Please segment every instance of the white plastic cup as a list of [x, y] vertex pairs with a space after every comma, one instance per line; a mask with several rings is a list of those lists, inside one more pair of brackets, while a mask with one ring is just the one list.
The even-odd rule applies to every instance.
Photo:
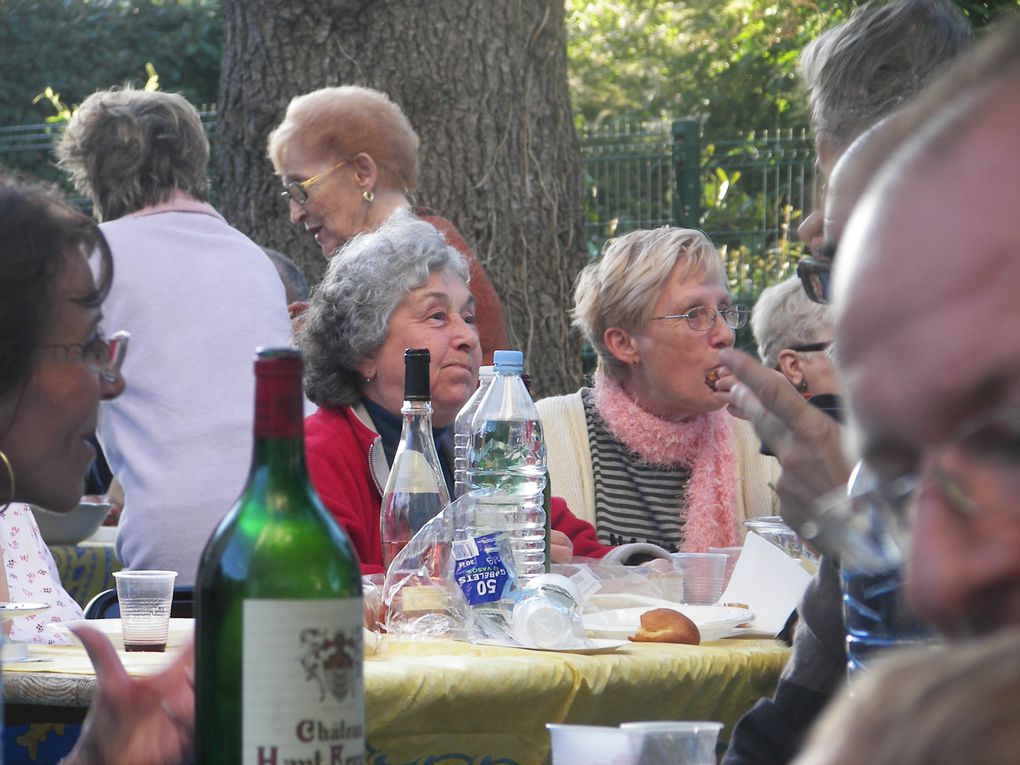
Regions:
[[160, 652], [165, 651], [168, 635], [174, 582], [177, 575], [176, 571], [149, 570], [114, 572], [116, 582], [125, 650], [132, 651]]
[[716, 765], [717, 760], [715, 752], [719, 733], [724, 724], [717, 722], [699, 721], [649, 722], [623, 723], [620, 728], [628, 734], [632, 765]]
[[545, 726], [550, 731], [552, 765], [631, 765], [632, 760], [628, 733], [621, 728], [597, 726], [556, 724], [549, 723]]
[[671, 557], [676, 568], [682, 571], [684, 578], [684, 602], [693, 605], [713, 605], [717, 602], [722, 593], [728, 555], [716, 553], [672, 553]]
[[514, 608], [511, 618], [511, 632], [519, 644], [529, 648], [558, 649], [574, 648], [584, 643], [585, 638], [580, 616], [580, 592], [573, 582], [561, 574], [545, 573], [537, 576], [528, 582], [521, 594], [521, 599]]

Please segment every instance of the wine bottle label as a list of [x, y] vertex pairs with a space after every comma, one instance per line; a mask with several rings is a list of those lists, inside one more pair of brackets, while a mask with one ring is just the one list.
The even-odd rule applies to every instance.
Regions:
[[324, 600], [245, 600], [243, 614], [243, 762], [247, 765], [286, 765], [290, 763], [314, 763], [324, 765], [364, 765], [363, 619], [361, 598]]

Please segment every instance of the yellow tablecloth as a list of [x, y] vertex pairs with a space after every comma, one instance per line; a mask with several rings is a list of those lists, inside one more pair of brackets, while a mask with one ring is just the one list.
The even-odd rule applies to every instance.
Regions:
[[[632, 720], [665, 719], [722, 720], [726, 739], [737, 718], [759, 698], [772, 692], [789, 650], [772, 640], [724, 640], [698, 647], [655, 644], [627, 644], [613, 653], [592, 656], [480, 646], [443, 640], [411, 641], [383, 639], [378, 653], [365, 659], [367, 736], [370, 765], [396, 765], [422, 762], [470, 764], [540, 765], [550, 752], [546, 722], [610, 725]], [[86, 705], [91, 692], [90, 667], [81, 648], [32, 646], [29, 656], [50, 660], [4, 667], [4, 693], [9, 704]], [[153, 671], [167, 659], [152, 655], [122, 654], [134, 675]]]
[[467, 763], [497, 762], [536, 765], [545, 761], [550, 748], [545, 722], [609, 725], [631, 720], [686, 719], [720, 720], [727, 725], [722, 737], [727, 737], [738, 717], [760, 697], [771, 694], [788, 654], [788, 649], [772, 640], [727, 640], [701, 646], [629, 644], [610, 654], [586, 655], [487, 647], [449, 641], [385, 641], [378, 655], [365, 661], [366, 709], [371, 765], [417, 762], [427, 754], [438, 758], [434, 762]]
[[51, 545], [49, 548], [54, 557], [63, 587], [83, 608], [90, 599], [100, 592], [115, 586], [112, 573], [121, 569], [122, 565], [115, 555], [113, 543], [85, 542], [74, 545]]

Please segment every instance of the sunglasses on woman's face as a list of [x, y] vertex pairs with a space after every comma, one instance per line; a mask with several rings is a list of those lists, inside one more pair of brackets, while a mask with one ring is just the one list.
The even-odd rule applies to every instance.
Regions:
[[825, 304], [829, 303], [829, 296], [831, 269], [831, 260], [823, 260], [810, 257], [804, 257], [797, 263], [797, 274], [801, 281], [804, 290], [809, 299], [816, 303]]

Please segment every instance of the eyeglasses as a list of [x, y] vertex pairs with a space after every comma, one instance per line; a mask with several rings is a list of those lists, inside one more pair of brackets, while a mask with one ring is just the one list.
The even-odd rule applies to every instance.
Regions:
[[745, 326], [751, 311], [745, 305], [735, 305], [727, 308], [718, 309], [706, 306], [697, 306], [682, 314], [668, 315], [652, 317], [653, 320], [671, 320], [686, 319], [691, 329], [698, 331], [706, 331], [712, 328], [718, 315], [722, 317], [723, 321], [732, 329], [739, 329]]
[[119, 331], [107, 340], [98, 334], [83, 344], [42, 344], [38, 348], [55, 351], [63, 351], [64, 359], [71, 361], [83, 361], [89, 369], [98, 374], [103, 381], [111, 384], [117, 381], [128, 348], [130, 333], [126, 331]]
[[832, 341], [823, 341], [810, 343], [799, 344], [788, 346], [788, 350], [802, 353], [826, 351], [832, 344]]
[[[929, 473], [938, 491], [949, 507], [962, 516], [974, 518], [1004, 512], [1016, 513], [1013, 500], [1020, 490], [1020, 409], [1007, 408], [982, 415], [964, 423], [955, 436], [935, 448], [926, 470], [913, 470], [891, 479], [882, 479], [863, 462], [855, 468], [847, 488], [825, 495], [815, 503], [815, 517], [798, 532], [828, 551], [840, 554], [851, 566], [868, 570], [884, 570], [903, 561], [909, 547], [917, 493], [925, 482], [925, 472]], [[973, 467], [966, 480], [946, 465], [950, 450], [959, 451]], [[979, 492], [974, 476], [981, 477]]]
[[330, 173], [346, 165], [348, 161], [345, 160], [332, 167], [303, 181], [292, 181], [286, 184], [284, 190], [281, 195], [286, 201], [293, 201], [302, 206], [306, 204], [309, 198], [307, 191], [310, 187], [317, 183]]

